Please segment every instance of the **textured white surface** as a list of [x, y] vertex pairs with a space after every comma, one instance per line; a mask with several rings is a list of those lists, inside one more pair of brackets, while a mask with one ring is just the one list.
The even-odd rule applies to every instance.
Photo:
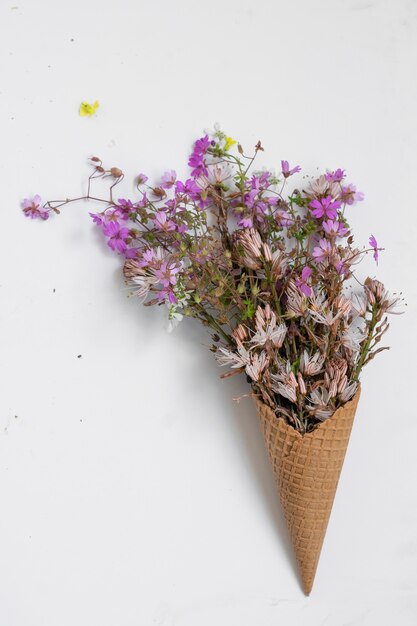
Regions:
[[[417, 623], [417, 550], [415, 356], [416, 346], [415, 177], [417, 162], [417, 4], [414, 0], [228, 1], [102, 1], [2, 0], [0, 7], [0, 96], [2, 211], [0, 342], [0, 626], [250, 626], [255, 625], [410, 626]], [[72, 207], [46, 224], [25, 220], [19, 210], [20, 199], [36, 192], [49, 199], [80, 193], [86, 172], [85, 158], [94, 153], [132, 176], [143, 170], [155, 176], [171, 166], [183, 173], [191, 141], [215, 121], [248, 147], [261, 138], [266, 149], [263, 162], [277, 166], [281, 157], [301, 164], [305, 172], [314, 173], [316, 167], [344, 167], [367, 200], [350, 211], [357, 242], [365, 242], [372, 231], [385, 248], [377, 275], [391, 290], [406, 291], [408, 315], [393, 320], [388, 339], [393, 348], [370, 365], [363, 378], [363, 393], [312, 595], [307, 600], [300, 591], [252, 402], [231, 400], [247, 391], [243, 380], [220, 382], [203, 331], [190, 321], [170, 336], [163, 331], [162, 311], [144, 309], [126, 297], [117, 259], [108, 252], [90, 223], [85, 206]], [[94, 120], [78, 117], [79, 101], [99, 98], [101, 106]], [[365, 259], [360, 273], [375, 272], [371, 259]]]

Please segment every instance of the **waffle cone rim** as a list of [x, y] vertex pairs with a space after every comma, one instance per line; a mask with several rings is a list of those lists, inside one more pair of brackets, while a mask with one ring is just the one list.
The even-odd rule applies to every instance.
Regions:
[[305, 433], [302, 433], [286, 420], [284, 416], [280, 415], [276, 415], [272, 408], [265, 403], [260, 396], [254, 394], [256, 404], [266, 407], [274, 416], [275, 420], [281, 420], [284, 427], [290, 431], [292, 435], [300, 439], [313, 438], [318, 430], [325, 428], [327, 424], [333, 424], [337, 419], [338, 413], [349, 408], [353, 404], [355, 407], [355, 411], [361, 395], [361, 386], [360, 382], [352, 398], [342, 405], [338, 407], [332, 415], [332, 416], [316, 425], [313, 430]]

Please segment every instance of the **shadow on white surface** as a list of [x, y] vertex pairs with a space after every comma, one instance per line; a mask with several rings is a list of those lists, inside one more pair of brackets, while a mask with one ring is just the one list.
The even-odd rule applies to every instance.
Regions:
[[233, 417], [232, 421], [236, 443], [241, 449], [244, 459], [250, 468], [255, 488], [260, 494], [259, 502], [264, 508], [266, 516], [270, 521], [274, 529], [274, 533], [283, 549], [287, 560], [298, 583], [300, 588], [298, 568], [291, 544], [288, 530], [280, 503], [277, 488], [267, 455], [254, 403], [251, 399], [244, 399], [247, 401], [233, 402]]

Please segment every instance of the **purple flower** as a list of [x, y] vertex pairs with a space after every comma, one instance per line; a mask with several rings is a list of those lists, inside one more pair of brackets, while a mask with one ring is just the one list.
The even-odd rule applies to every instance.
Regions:
[[175, 192], [178, 194], [185, 194], [190, 196], [194, 200], [199, 199], [201, 192], [201, 188], [197, 185], [193, 179], [187, 179], [185, 183], [178, 181], [175, 184]]
[[148, 177], [145, 174], [141, 173], [137, 175], [137, 184], [138, 186], [143, 184], [147, 182], [148, 181]]
[[122, 206], [117, 205], [112, 208], [105, 211], [102, 215], [102, 222], [105, 223], [112, 221], [118, 222], [120, 220], [125, 221], [129, 220], [129, 212]]
[[285, 160], [281, 160], [281, 165], [282, 173], [285, 178], [287, 178], [292, 175], [301, 171], [301, 167], [297, 165], [294, 168], [290, 169], [289, 164], [289, 162]]
[[314, 209], [312, 212], [313, 216], [317, 218], [325, 217], [334, 220], [337, 216], [337, 209], [340, 209], [341, 203], [337, 200], [333, 200], [331, 196], [329, 195], [319, 200], [317, 198], [310, 203], [310, 207]]
[[312, 274], [312, 270], [308, 267], [304, 267], [301, 274], [301, 278], [296, 279], [295, 283], [300, 292], [304, 294], [305, 296], [310, 297], [312, 294], [312, 289], [308, 283], [309, 280]]
[[175, 265], [175, 263], [168, 264], [165, 260], [158, 269], [153, 270], [154, 274], [159, 280], [163, 287], [167, 288], [171, 285], [176, 285], [176, 274], [180, 271], [180, 267]]
[[154, 254], [153, 250], [149, 248], [144, 251], [142, 255], [142, 260], [137, 264], [141, 267], [144, 267], [148, 265], [152, 262], [154, 258]]
[[175, 294], [171, 288], [165, 288], [167, 289], [160, 290], [158, 293], [158, 300], [162, 302], [167, 300], [171, 304], [177, 304], [178, 301], [175, 295]]
[[341, 260], [339, 261], [338, 261], [334, 264], [335, 266], [336, 271], [339, 275], [343, 275], [348, 273], [349, 269], [348, 265], [343, 261]]
[[345, 175], [345, 171], [339, 168], [332, 172], [327, 172], [325, 175], [325, 179], [329, 182], [340, 182], [344, 179]]
[[35, 195], [32, 199], [25, 198], [21, 204], [23, 211], [27, 217], [34, 219], [39, 218], [45, 220], [49, 219], [49, 210], [45, 209], [42, 205], [42, 200], [39, 195]]
[[119, 253], [125, 253], [127, 249], [126, 241], [129, 237], [129, 229], [125, 227], [121, 227], [119, 223], [115, 221], [111, 221], [103, 225], [103, 232], [105, 236], [109, 237], [107, 244], [113, 250]]
[[170, 189], [175, 184], [176, 178], [176, 172], [173, 170], [169, 170], [162, 175], [160, 183], [160, 186], [165, 189]]
[[252, 228], [253, 226], [253, 221], [251, 217], [247, 216], [243, 216], [238, 222], [238, 226], [244, 228]]
[[147, 206], [148, 202], [148, 200], [146, 192], [144, 193], [143, 194], [142, 199], [136, 203], [136, 207], [139, 208], [144, 208]]
[[331, 237], [342, 237], [347, 234], [348, 230], [341, 221], [334, 220], [330, 220], [326, 221], [323, 221], [322, 226], [327, 235]]
[[293, 220], [289, 213], [286, 211], [282, 209], [278, 209], [275, 214], [275, 218], [280, 227], [288, 228], [289, 227], [293, 224]]
[[379, 258], [378, 251], [378, 244], [376, 239], [372, 234], [369, 239], [369, 245], [373, 248], [374, 252], [373, 257], [377, 265], [378, 265], [378, 256]]
[[254, 174], [250, 180], [250, 184], [252, 189], [262, 190], [267, 188], [271, 185], [270, 180], [271, 173], [266, 171], [256, 175]]
[[244, 199], [245, 203], [248, 208], [253, 208], [256, 201], [259, 193], [258, 189], [255, 188], [245, 194]]
[[125, 257], [128, 259], [132, 259], [137, 257], [138, 249], [136, 248], [127, 248], [127, 250], [125, 252]]
[[355, 202], [362, 201], [364, 200], [364, 193], [356, 191], [356, 187], [351, 184], [346, 186], [342, 186], [342, 190], [340, 198], [342, 202], [347, 203], [345, 204], [351, 205]]
[[271, 196], [269, 197], [264, 198], [265, 202], [270, 206], [274, 206], [278, 204], [279, 200], [279, 198]]
[[331, 252], [331, 245], [329, 241], [325, 239], [321, 239], [318, 246], [315, 247], [312, 254], [314, 258], [317, 263], [323, 262], [324, 260], [330, 256]]
[[114, 212], [117, 216], [124, 220], [128, 220], [130, 214], [135, 212], [135, 207], [133, 203], [129, 200], [121, 198], [122, 199], [118, 199], [118, 203], [115, 207]]
[[172, 220], [168, 220], [166, 212], [160, 211], [155, 214], [155, 219], [153, 220], [154, 224], [158, 229], [166, 231], [172, 231], [176, 229], [176, 225], [175, 224]]
[[188, 224], [185, 222], [177, 222], [176, 227], [177, 232], [181, 234], [187, 232], [188, 228]]
[[101, 226], [104, 224], [104, 220], [103, 218], [104, 214], [99, 214], [89, 213], [89, 214], [93, 221], [96, 225]]
[[209, 148], [211, 143], [207, 134], [205, 136], [197, 140], [194, 145], [193, 151], [189, 158], [188, 164], [192, 169], [191, 174], [194, 179], [202, 175], [208, 176], [208, 171], [204, 159], [204, 157], [207, 152]]
[[268, 208], [268, 205], [265, 201], [261, 200], [256, 203], [255, 207], [255, 211], [257, 219], [262, 222], [264, 221], [264, 217], [266, 212]]

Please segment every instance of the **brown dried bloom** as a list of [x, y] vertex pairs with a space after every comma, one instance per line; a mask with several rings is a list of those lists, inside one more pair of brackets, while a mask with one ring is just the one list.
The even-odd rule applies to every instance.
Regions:
[[126, 260], [123, 267], [123, 272], [124, 276], [126, 279], [130, 279], [137, 275], [141, 274], [142, 270], [138, 262], [139, 261], [137, 261], [133, 259], [129, 259], [131, 260]]

